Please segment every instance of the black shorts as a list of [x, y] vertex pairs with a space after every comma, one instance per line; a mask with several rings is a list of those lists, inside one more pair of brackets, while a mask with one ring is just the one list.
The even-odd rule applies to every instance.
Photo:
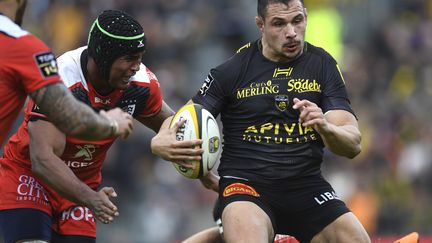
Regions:
[[54, 232], [51, 227], [52, 223], [51, 217], [46, 213], [36, 209], [20, 208], [21, 209], [0, 210], [0, 231], [3, 235], [5, 243], [15, 243], [16, 241], [28, 239], [41, 240], [53, 243], [74, 243], [78, 242], [83, 243], [95, 243], [96, 241], [94, 237], [82, 236], [68, 235], [66, 236], [60, 235]]
[[340, 200], [329, 183], [322, 176], [318, 175], [305, 178], [298, 179], [291, 181], [276, 181], [272, 184], [262, 183], [222, 177], [220, 180], [219, 203], [215, 208], [214, 215], [216, 219], [221, 217], [222, 210], [230, 203], [236, 201], [249, 201], [254, 203], [266, 212], [271, 220], [276, 234], [285, 234], [293, 236], [302, 243], [305, 242], [310, 242], [315, 235], [340, 216], [350, 211], [342, 200]]

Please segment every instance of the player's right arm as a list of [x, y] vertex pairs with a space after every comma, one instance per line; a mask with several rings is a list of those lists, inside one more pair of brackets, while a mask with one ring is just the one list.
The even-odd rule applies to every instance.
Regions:
[[53, 124], [54, 124], [64, 133], [74, 137], [86, 140], [98, 140], [110, 137], [118, 136], [126, 138], [132, 130], [132, 117], [118, 108], [109, 111], [100, 116], [91, 109], [91, 108], [75, 99], [68, 89], [61, 83], [55, 83], [43, 87], [29, 94], [39, 107], [42, 113], [46, 115]]
[[117, 207], [108, 198], [117, 196], [115, 192], [112, 188], [104, 188], [98, 192], [93, 190], [79, 179], [67, 165], [62, 161], [60, 157], [64, 150], [66, 142], [66, 136], [51, 123], [43, 120], [38, 120], [28, 122], [28, 127], [30, 138], [30, 155], [32, 163], [32, 172], [40, 179], [62, 196], [67, 199], [78, 204], [90, 208], [95, 218], [104, 223], [109, 223], [113, 221], [114, 217], [118, 215]]

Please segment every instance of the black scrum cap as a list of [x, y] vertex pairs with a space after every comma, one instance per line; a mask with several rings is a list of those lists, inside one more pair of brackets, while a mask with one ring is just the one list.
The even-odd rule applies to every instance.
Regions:
[[142, 26], [131, 16], [124, 12], [116, 10], [106, 10], [100, 14], [91, 27], [88, 40], [88, 55], [94, 59], [101, 75], [104, 79], [108, 80], [112, 64], [118, 58], [125, 55], [133, 54], [145, 50], [146, 44], [146, 40]]

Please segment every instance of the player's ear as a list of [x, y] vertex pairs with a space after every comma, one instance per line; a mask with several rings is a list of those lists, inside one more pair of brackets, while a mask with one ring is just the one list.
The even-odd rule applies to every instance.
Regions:
[[306, 23], [307, 23], [307, 19], [308, 13], [306, 8], [304, 8], [304, 14]]
[[264, 25], [264, 21], [262, 17], [258, 16], [255, 17], [256, 24], [261, 33], [263, 32]]
[[15, 15], [15, 20], [14, 20], [17, 25], [21, 26], [23, 21], [25, 11], [27, 3], [27, 0], [16, 0], [17, 4], [17, 9]]

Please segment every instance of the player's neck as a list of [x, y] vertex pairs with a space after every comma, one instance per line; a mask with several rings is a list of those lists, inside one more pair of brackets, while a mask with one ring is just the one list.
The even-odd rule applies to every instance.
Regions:
[[92, 58], [89, 58], [87, 64], [87, 82], [90, 82], [94, 89], [101, 95], [106, 95], [110, 93], [114, 90], [108, 83], [108, 80], [103, 79], [99, 74], [96, 64]]
[[7, 17], [13, 21], [15, 21], [15, 17], [17, 9], [17, 6], [15, 2], [13, 1], [0, 1], [0, 13], [5, 16]]

